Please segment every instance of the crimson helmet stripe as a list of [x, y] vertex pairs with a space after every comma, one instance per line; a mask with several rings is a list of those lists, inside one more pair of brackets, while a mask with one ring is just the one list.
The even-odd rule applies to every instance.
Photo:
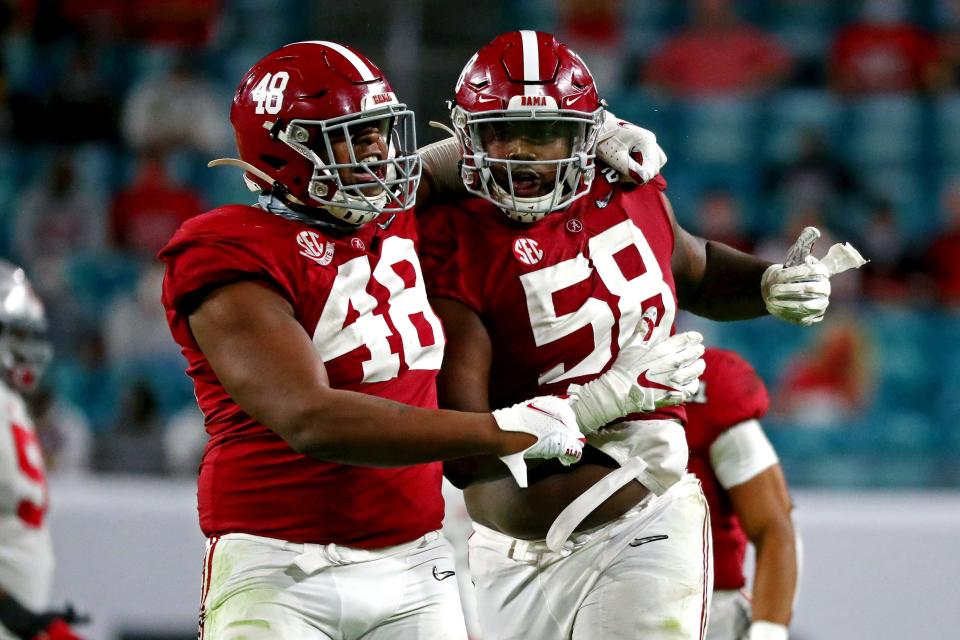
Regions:
[[[523, 59], [524, 79], [525, 83], [536, 82], [541, 80], [540, 68], [539, 45], [536, 31], [526, 30], [520, 31], [522, 45]], [[525, 84], [524, 89], [524, 95], [538, 95], [542, 93], [541, 88], [533, 84]]]
[[328, 47], [339, 53], [352, 64], [360, 75], [363, 81], [372, 81], [377, 77], [363, 61], [362, 59], [349, 49], [339, 44], [328, 41], [305, 41], [296, 44], [316, 44]]

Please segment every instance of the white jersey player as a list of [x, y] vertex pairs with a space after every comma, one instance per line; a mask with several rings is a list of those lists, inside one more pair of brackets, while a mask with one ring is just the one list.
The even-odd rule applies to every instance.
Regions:
[[70, 640], [78, 637], [70, 630], [69, 623], [74, 617], [71, 611], [61, 613], [47, 611], [54, 561], [50, 535], [45, 519], [48, 503], [47, 483], [42, 453], [33, 423], [21, 393], [32, 390], [51, 356], [51, 348], [44, 336], [46, 324], [42, 303], [33, 291], [22, 269], [0, 259], [0, 404], [0, 639], [21, 638], [51, 640]]

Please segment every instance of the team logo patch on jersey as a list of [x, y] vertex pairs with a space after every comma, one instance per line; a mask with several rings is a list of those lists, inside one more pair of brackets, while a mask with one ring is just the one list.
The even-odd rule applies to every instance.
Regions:
[[583, 224], [579, 219], [573, 218], [566, 222], [565, 228], [569, 232], [573, 233], [577, 233], [583, 230]]
[[319, 234], [313, 231], [301, 231], [297, 236], [296, 240], [301, 249], [300, 254], [316, 262], [321, 265], [328, 265], [332, 261], [334, 253], [334, 244], [331, 242], [326, 243], [321, 240]]
[[366, 248], [364, 241], [359, 238], [355, 237], [351, 239], [350, 243], [352, 247], [363, 252]]
[[513, 244], [513, 252], [516, 258], [522, 263], [528, 265], [532, 265], [536, 264], [543, 258], [544, 254], [537, 241], [526, 237], [520, 237], [515, 240]]

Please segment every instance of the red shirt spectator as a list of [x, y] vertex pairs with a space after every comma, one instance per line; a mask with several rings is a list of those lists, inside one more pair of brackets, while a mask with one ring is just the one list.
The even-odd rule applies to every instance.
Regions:
[[937, 297], [943, 304], [960, 305], [960, 247], [960, 180], [952, 184], [943, 197], [943, 208], [946, 221], [945, 228], [928, 246], [926, 254], [927, 269], [934, 282]]
[[674, 94], [685, 97], [724, 94], [741, 94], [763, 89], [774, 84], [788, 72], [791, 62], [788, 52], [775, 40], [758, 29], [743, 23], [735, 16], [728, 0], [699, 0], [696, 4], [693, 25], [678, 36], [667, 41], [650, 59], [646, 71], [646, 81]]
[[832, 81], [838, 92], [850, 94], [862, 94], [916, 91], [935, 87], [941, 79], [938, 46], [933, 37], [907, 21], [905, 4], [896, 0], [870, 0], [864, 4], [862, 20], [841, 30], [834, 43], [830, 61]]
[[780, 410], [790, 419], [805, 426], [818, 427], [831, 425], [853, 415], [866, 404], [872, 382], [867, 343], [857, 324], [839, 319], [818, 334], [816, 342], [803, 351], [787, 366], [783, 384], [778, 395]]
[[174, 184], [166, 173], [162, 157], [155, 155], [148, 155], [143, 159], [139, 174], [132, 185], [116, 195], [111, 206], [110, 221], [111, 237], [117, 246], [151, 258], [165, 245], [184, 221], [200, 213], [204, 207], [199, 196], [191, 189]]

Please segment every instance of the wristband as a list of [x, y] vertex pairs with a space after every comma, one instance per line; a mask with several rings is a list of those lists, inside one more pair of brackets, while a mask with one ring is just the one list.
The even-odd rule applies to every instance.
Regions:
[[748, 640], [788, 640], [788, 628], [783, 625], [766, 621], [755, 621], [751, 624], [749, 632]]

